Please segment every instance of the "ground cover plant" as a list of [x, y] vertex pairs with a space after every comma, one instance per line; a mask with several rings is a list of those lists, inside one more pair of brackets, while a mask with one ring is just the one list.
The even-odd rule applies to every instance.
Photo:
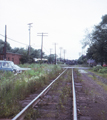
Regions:
[[98, 66], [94, 66], [94, 67], [88, 70], [89, 71], [96, 74], [97, 75], [98, 75], [107, 79], [107, 67]]
[[105, 90], [107, 91], [107, 67], [97, 66], [93, 67], [93, 68], [89, 70], [87, 70], [91, 72], [90, 75], [87, 75], [90, 77], [99, 85]]
[[72, 99], [71, 82], [71, 74], [72, 74], [70, 69], [66, 71], [60, 78], [55, 81], [50, 90], [42, 99], [41, 97], [41, 101], [35, 106], [36, 107], [32, 109], [32, 107], [29, 111], [24, 120], [35, 120], [42, 119], [47, 120], [47, 119], [49, 120], [54, 119], [63, 120], [63, 119], [65, 120], [69, 118], [70, 120], [72, 117]]
[[30, 94], [37, 91], [40, 87], [42, 87], [47, 84], [48, 84], [50, 80], [56, 78], [62, 70], [60, 66], [56, 65], [52, 65], [42, 64], [41, 65], [37, 64], [25, 64], [23, 65], [19, 65], [22, 67], [27, 67], [31, 68], [31, 70], [25, 71], [20, 74], [14, 75], [14, 74], [10, 72], [5, 72], [7, 73], [0, 72], [0, 118], [10, 118], [14, 116], [16, 114], [21, 110], [21, 106], [19, 104], [19, 100], [21, 100], [25, 98]]

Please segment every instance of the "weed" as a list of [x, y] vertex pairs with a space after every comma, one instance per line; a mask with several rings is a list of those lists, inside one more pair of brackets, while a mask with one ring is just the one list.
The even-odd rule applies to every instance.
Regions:
[[84, 93], [88, 95], [89, 94], [89, 90], [87, 89], [86, 88], [84, 92], [86, 92]]
[[96, 80], [97, 79], [94, 73], [93, 75], [92, 75], [94, 80]]
[[[8, 117], [15, 114], [19, 112], [21, 108], [18, 101], [23, 99], [30, 94], [35, 92], [35, 91], [39, 89], [45, 85], [49, 83], [50, 80], [55, 78], [59, 73], [60, 72], [62, 71], [61, 67], [60, 67], [56, 65], [48, 65], [44, 64], [40, 65], [34, 64], [26, 64], [22, 65], [19, 66], [23, 67], [28, 67], [32, 69], [27, 71], [26, 71], [19, 75], [19, 74], [16, 76], [14, 76], [14, 74], [10, 72], [6, 72], [4, 73], [0, 72], [0, 90], [0, 117]], [[47, 71], [48, 68], [48, 73]]]
[[40, 111], [39, 113], [38, 109], [33, 109], [31, 108], [27, 113], [24, 119], [25, 120], [37, 120], [35, 119], [40, 118]]

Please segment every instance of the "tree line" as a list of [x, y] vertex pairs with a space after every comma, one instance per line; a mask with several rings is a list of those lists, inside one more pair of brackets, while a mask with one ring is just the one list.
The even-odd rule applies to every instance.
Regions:
[[105, 63], [107, 64], [107, 14], [103, 16], [102, 15], [101, 22], [99, 24], [94, 26], [92, 31], [91, 33], [89, 32], [86, 33], [85, 37], [82, 41], [83, 47], [84, 49], [88, 44], [88, 47], [85, 59], [87, 58], [88, 59], [93, 59], [97, 62], [95, 63], [101, 63], [102, 66], [104, 62]]
[[[20, 60], [22, 64], [25, 63], [30, 63], [34, 62], [34, 59], [32, 58], [41, 58], [41, 49], [35, 49], [31, 47], [30, 48], [30, 55], [28, 55], [28, 49], [15, 47], [16, 48], [12, 48], [8, 42], [6, 44], [6, 52], [8, 52], [20, 54], [22, 55], [22, 58]], [[54, 62], [55, 55], [54, 54], [48, 55], [46, 55], [43, 51], [42, 54], [43, 58], [49, 59], [47, 60], [51, 63], [52, 62]], [[1, 38], [0, 40], [0, 54], [3, 53], [4, 46], [4, 42]]]

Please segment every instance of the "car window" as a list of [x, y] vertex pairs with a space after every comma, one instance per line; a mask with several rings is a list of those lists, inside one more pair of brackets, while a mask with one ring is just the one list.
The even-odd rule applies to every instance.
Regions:
[[11, 67], [9, 63], [8, 62], [4, 62], [3, 65], [4, 68], [10, 68]]

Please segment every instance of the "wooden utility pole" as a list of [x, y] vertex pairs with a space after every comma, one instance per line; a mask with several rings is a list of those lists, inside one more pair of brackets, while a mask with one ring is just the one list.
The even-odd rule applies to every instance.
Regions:
[[57, 64], [56, 59], [56, 43], [54, 44], [55, 46], [55, 66]]
[[32, 26], [30, 25], [34, 23], [30, 23], [28, 24], [29, 26], [29, 30], [28, 28], [29, 32], [29, 44], [28, 51], [28, 55], [30, 55], [30, 49], [31, 45], [30, 47], [31, 37], [31, 31], [30, 33], [31, 29]]
[[42, 57], [43, 44], [43, 36], [49, 36], [47, 34], [49, 33], [37, 33], [38, 35], [36, 36], [42, 36], [41, 43], [41, 62], [42, 60], [43, 55]]
[[53, 49], [50, 49], [50, 64], [52, 62], [51, 59], [51, 50]]
[[4, 50], [4, 60], [6, 60], [6, 49], [7, 37], [7, 26], [5, 24], [5, 37]]
[[65, 53], [66, 51], [64, 49], [64, 63], [65, 61]]
[[60, 62], [61, 60], [61, 53], [62, 47], [60, 47]]

